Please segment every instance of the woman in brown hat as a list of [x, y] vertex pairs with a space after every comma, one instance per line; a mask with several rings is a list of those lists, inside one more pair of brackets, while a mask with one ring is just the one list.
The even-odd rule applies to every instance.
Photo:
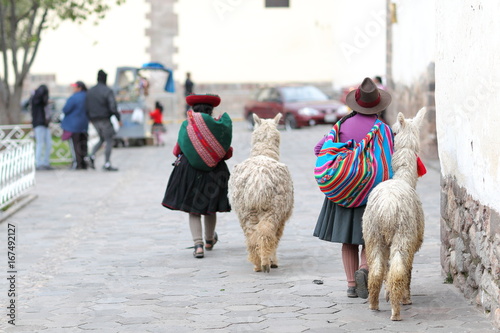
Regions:
[[[320, 155], [320, 151], [327, 140], [331, 140], [331, 133], [334, 128], [335, 140], [343, 143], [353, 140], [358, 143], [371, 133], [378, 147], [374, 149], [374, 159], [380, 171], [388, 177], [392, 177], [391, 157], [393, 150], [393, 140], [391, 128], [379, 119], [379, 114], [387, 108], [391, 102], [391, 95], [383, 90], [377, 88], [376, 84], [369, 78], [365, 78], [359, 87], [348, 94], [346, 98], [346, 103], [353, 111], [341, 119], [331, 130], [329, 136], [325, 136], [314, 148], [316, 156]], [[342, 258], [348, 285], [347, 296], [352, 298], [356, 297], [367, 298], [368, 294], [367, 284], [368, 270], [362, 232], [362, 218], [366, 205], [366, 198], [360, 201], [360, 205], [352, 208], [348, 208], [336, 203], [326, 197], [314, 231], [314, 236], [326, 241], [342, 243]], [[363, 246], [359, 254], [359, 245]]]
[[186, 97], [186, 102], [193, 108], [187, 112], [187, 119], [183, 122], [179, 131], [177, 142], [173, 152], [177, 159], [169, 179], [162, 205], [168, 209], [183, 211], [189, 213], [189, 224], [194, 244], [193, 257], [198, 258], [204, 258], [204, 249], [201, 219], [204, 215], [205, 239], [205, 250], [212, 250], [218, 239], [216, 231], [216, 212], [229, 212], [231, 209], [228, 198], [228, 182], [230, 174], [225, 161], [232, 156], [232, 122], [227, 112], [215, 119], [212, 116], [213, 110], [221, 101], [219, 96], [210, 94], [200, 95], [193, 94]]

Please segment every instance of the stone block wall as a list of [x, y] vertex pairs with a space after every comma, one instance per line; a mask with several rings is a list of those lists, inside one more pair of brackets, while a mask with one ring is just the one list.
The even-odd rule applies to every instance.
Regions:
[[496, 326], [500, 328], [500, 217], [499, 213], [473, 199], [464, 188], [458, 186], [455, 178], [449, 177], [441, 181], [441, 263], [444, 275], [449, 281], [453, 280], [453, 284], [462, 291], [465, 297], [484, 309], [485, 313], [489, 314]]
[[390, 125], [396, 121], [398, 112], [402, 112], [407, 117], [413, 117], [424, 105], [427, 109], [425, 120], [420, 132], [421, 136], [421, 156], [427, 159], [438, 159], [438, 150], [436, 130], [436, 120], [435, 91], [435, 85], [434, 62], [428, 65], [427, 71], [422, 74], [410, 84], [404, 84], [396, 81], [393, 89], [389, 90], [392, 96], [392, 102], [387, 113], [387, 119]]
[[150, 22], [150, 27], [146, 29], [145, 34], [150, 40], [150, 44], [146, 51], [149, 54], [151, 62], [158, 62], [169, 68], [176, 69], [173, 57], [177, 50], [176, 46], [174, 44], [174, 39], [178, 33], [178, 17], [173, 8], [175, 4], [176, 0], [146, 0], [146, 2], [150, 4], [150, 11], [147, 15], [147, 18]]

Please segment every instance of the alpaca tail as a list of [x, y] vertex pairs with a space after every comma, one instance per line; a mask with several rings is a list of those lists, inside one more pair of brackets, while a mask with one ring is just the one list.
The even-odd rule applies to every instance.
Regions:
[[256, 227], [255, 234], [257, 240], [262, 271], [269, 272], [271, 265], [271, 261], [275, 253], [279, 240], [277, 236], [277, 226], [269, 216], [265, 216], [267, 217], [262, 218]]

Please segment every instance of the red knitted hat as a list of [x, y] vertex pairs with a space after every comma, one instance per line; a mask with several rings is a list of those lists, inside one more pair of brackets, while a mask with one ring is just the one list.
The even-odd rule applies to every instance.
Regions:
[[196, 104], [208, 104], [214, 107], [218, 106], [220, 104], [221, 100], [219, 96], [218, 95], [208, 94], [201, 94], [199, 95], [195, 94], [191, 94], [186, 97], [186, 101], [188, 105], [192, 106]]

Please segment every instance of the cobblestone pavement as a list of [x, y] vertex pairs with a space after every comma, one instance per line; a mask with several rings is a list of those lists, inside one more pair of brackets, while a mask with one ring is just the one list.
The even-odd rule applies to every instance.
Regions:
[[[255, 273], [247, 260], [243, 234], [234, 213], [219, 214], [217, 229], [220, 240], [213, 251], [207, 252], [204, 259], [193, 259], [192, 244], [186, 214], [165, 209], [160, 204], [174, 159], [171, 153], [179, 125], [168, 125], [167, 146], [113, 149], [112, 162], [120, 168], [120, 172], [108, 173], [101, 171], [102, 157], [97, 158], [97, 170], [80, 171], [60, 170], [39, 172], [36, 177], [37, 184], [34, 190], [38, 198], [0, 224], [2, 239], [3, 277], [0, 281], [2, 315], [0, 330], [12, 332], [239, 332], [488, 332], [495, 331], [487, 316], [463, 297], [452, 284], [444, 284], [440, 266], [439, 187], [440, 179], [436, 161], [428, 161], [429, 173], [419, 181], [418, 190], [424, 205], [426, 220], [425, 241], [415, 260], [412, 284], [413, 305], [402, 307], [402, 322], [390, 322], [390, 305], [382, 300], [379, 312], [370, 311], [366, 300], [347, 298], [340, 245], [319, 240], [311, 235], [324, 198], [314, 182], [312, 170], [315, 160], [312, 150], [315, 144], [328, 130], [329, 125], [282, 132], [281, 160], [288, 165], [293, 176], [296, 202], [292, 218], [287, 225], [278, 250], [281, 265], [269, 273]], [[16, 326], [8, 325], [8, 308], [7, 251], [5, 243], [8, 223], [16, 226]], [[249, 155], [250, 133], [243, 122], [234, 122], [234, 157], [228, 162], [230, 169]], [[315, 284], [312, 280], [322, 280], [324, 284]]]

